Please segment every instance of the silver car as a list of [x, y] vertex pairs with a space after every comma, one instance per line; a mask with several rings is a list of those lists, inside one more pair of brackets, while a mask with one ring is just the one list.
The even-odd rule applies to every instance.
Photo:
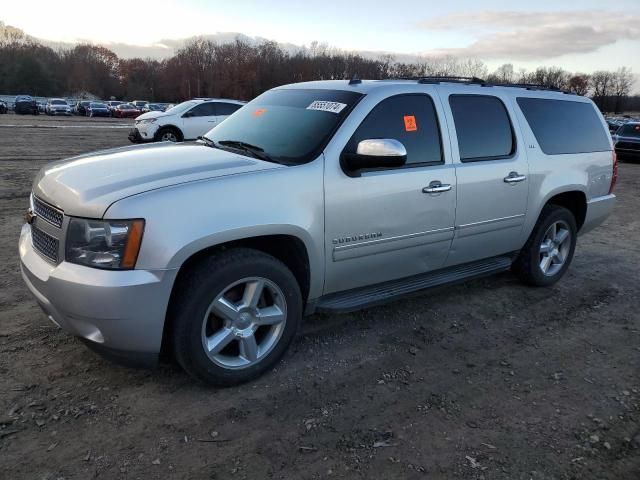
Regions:
[[545, 287], [559, 280], [570, 266], [578, 236], [598, 226], [613, 209], [617, 167], [606, 122], [589, 99], [556, 91], [446, 79], [429, 78], [399, 81], [322, 81], [278, 87], [257, 97], [194, 143], [139, 145], [97, 152], [49, 164], [37, 174], [19, 245], [23, 278], [50, 320], [104, 354], [123, 361], [152, 364], [163, 354], [172, 354], [193, 377], [219, 386], [249, 381], [272, 367], [290, 345], [306, 313], [349, 311], [386, 302], [423, 289], [511, 269], [524, 283]]

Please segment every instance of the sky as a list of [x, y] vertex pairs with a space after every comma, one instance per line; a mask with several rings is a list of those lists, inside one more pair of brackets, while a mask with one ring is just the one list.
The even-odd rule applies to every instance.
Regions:
[[199, 35], [234, 32], [296, 45], [308, 45], [315, 40], [345, 50], [385, 52], [412, 55], [428, 55], [449, 54], [482, 59], [491, 69], [508, 62], [519, 68], [556, 65], [571, 71], [587, 72], [628, 66], [640, 74], [640, 0], [581, 0], [541, 0], [522, 2], [495, 0], [451, 0], [447, 1], [411, 0], [384, 2], [353, 0], [274, 0], [261, 2], [254, 0], [126, 0], [112, 0], [104, 3], [87, 0], [58, 0], [54, 2], [27, 0], [16, 2], [5, 0], [0, 11], [0, 20], [38, 38], [69, 43], [88, 41], [105, 45], [136, 46], [133, 52], [155, 56], [165, 48], [177, 45], [177, 40]]

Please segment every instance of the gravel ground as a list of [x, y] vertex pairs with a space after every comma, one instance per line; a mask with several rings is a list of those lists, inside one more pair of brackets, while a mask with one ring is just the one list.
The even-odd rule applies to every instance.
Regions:
[[306, 478], [617, 479], [640, 479], [640, 164], [621, 164], [617, 209], [604, 226], [580, 238], [574, 262], [565, 278], [553, 288], [525, 288], [509, 273], [442, 289], [353, 314], [309, 317], [301, 337], [276, 369], [257, 381], [237, 388], [216, 390], [197, 384], [172, 364], [153, 370], [129, 369], [112, 364], [86, 349], [78, 340], [57, 329], [41, 312], [20, 279], [16, 244], [31, 182], [37, 170], [47, 161], [101, 148], [128, 144], [123, 120], [75, 118], [22, 117], [0, 114], [0, 448], [0, 479], [137, 479]]

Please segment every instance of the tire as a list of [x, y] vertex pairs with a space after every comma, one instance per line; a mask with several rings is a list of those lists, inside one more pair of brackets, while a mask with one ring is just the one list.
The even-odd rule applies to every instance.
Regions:
[[178, 142], [182, 141], [182, 136], [180, 132], [176, 129], [171, 127], [162, 127], [157, 132], [154, 137], [156, 141], [165, 141]]
[[281, 358], [297, 333], [301, 323], [303, 309], [300, 288], [293, 274], [283, 263], [271, 256], [256, 250], [240, 248], [218, 253], [206, 258], [187, 273], [178, 286], [170, 308], [170, 336], [176, 360], [188, 374], [205, 383], [218, 386], [232, 386], [252, 380], [271, 368]]
[[575, 251], [577, 236], [577, 228], [574, 215], [566, 208], [556, 205], [545, 205], [529, 238], [511, 268], [524, 283], [535, 286], [549, 286], [555, 284], [564, 275], [572, 260]]

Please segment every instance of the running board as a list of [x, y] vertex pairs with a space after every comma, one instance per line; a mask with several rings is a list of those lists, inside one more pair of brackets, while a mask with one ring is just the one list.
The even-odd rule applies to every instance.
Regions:
[[512, 265], [513, 256], [499, 256], [475, 262], [464, 264], [410, 277], [324, 296], [320, 298], [315, 306], [315, 310], [321, 312], [348, 312], [371, 306], [388, 302], [422, 290], [472, 279], [508, 270]]

